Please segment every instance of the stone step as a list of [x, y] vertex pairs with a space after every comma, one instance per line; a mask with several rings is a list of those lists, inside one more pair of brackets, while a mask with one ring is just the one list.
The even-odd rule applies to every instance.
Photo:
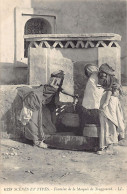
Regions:
[[[45, 139], [45, 143], [47, 143], [51, 148], [60, 149], [71, 150], [92, 151], [92, 150], [94, 151], [98, 146], [98, 138], [94, 137], [91, 137], [77, 136], [72, 132], [60, 132], [53, 135], [46, 135]], [[5, 133], [7, 132], [2, 132], [1, 135], [0, 139], [12, 139], [17, 141], [21, 141], [21, 137], [15, 137], [17, 136], [10, 134]], [[23, 138], [22, 136], [22, 140], [23, 142]]]
[[62, 133], [64, 134], [57, 133], [57, 134], [49, 136], [50, 135], [46, 136], [45, 143], [46, 143], [51, 147], [59, 149], [76, 150], [91, 150], [91, 151], [96, 149], [98, 146], [98, 138], [94, 137], [95, 138], [91, 137], [77, 136], [76, 136], [72, 134], [66, 133]]

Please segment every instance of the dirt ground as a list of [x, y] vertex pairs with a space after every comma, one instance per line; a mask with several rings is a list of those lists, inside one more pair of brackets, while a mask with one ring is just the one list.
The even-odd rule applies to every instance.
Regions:
[[[42, 186], [47, 185], [53, 186], [53, 189], [60, 190], [64, 191], [64, 186], [66, 185], [65, 189], [73, 187], [76, 191], [84, 192], [83, 188], [87, 190], [88, 185], [88, 189], [92, 186], [96, 190], [105, 186], [105, 189], [111, 189], [115, 188], [116, 190], [123, 189], [122, 193], [127, 192], [127, 140], [125, 140], [118, 145], [114, 147], [115, 153], [113, 154], [98, 155], [92, 152], [78, 151], [65, 150], [51, 149], [44, 149], [40, 148], [24, 143], [16, 141], [9, 139], [1, 139], [1, 159], [2, 165], [1, 172], [0, 181], [4, 188], [12, 184], [17, 186], [26, 185], [32, 184], [33, 186], [37, 184]], [[80, 188], [79, 185], [84, 185]], [[55, 185], [59, 185], [56, 188]]]

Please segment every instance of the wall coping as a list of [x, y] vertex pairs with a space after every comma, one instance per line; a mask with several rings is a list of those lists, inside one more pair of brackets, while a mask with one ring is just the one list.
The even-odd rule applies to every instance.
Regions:
[[[2, 90], [3, 88], [3, 90], [8, 88], [11, 89], [12, 87], [15, 88], [26, 86], [27, 87], [34, 87], [39, 86], [39, 84], [37, 85], [33, 85], [23, 84], [20, 84], [16, 85], [0, 85], [0, 90]], [[123, 90], [127, 90], [127, 86], [122, 85]]]
[[49, 40], [49, 41], [52, 40], [59, 41], [64, 40], [62, 41], [67, 40], [87, 40], [85, 41], [89, 40], [93, 41], [106, 40], [110, 40], [121, 41], [121, 36], [119, 34], [109, 33], [93, 33], [91, 34], [36, 34], [24, 35], [24, 39], [27, 41], [34, 41]]

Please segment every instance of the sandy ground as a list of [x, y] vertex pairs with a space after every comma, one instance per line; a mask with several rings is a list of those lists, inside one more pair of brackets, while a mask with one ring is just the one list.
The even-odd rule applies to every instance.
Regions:
[[[55, 185], [59, 185], [56, 190], [59, 189], [69, 188], [73, 187], [76, 191], [80, 193], [84, 192], [84, 190], [79, 190], [88, 187], [92, 187], [95, 189], [99, 188], [103, 186], [108, 189], [117, 189], [115, 190], [123, 189], [123, 193], [127, 193], [127, 140], [124, 140], [120, 145], [114, 146], [115, 154], [96, 155], [96, 153], [80, 151], [63, 150], [53, 149], [44, 149], [32, 146], [28, 144], [19, 142], [13, 140], [7, 139], [1, 139], [1, 159], [2, 165], [0, 179], [1, 183], [4, 189], [9, 185], [13, 184], [17, 186], [26, 185], [28, 186], [32, 184], [33, 185], [49, 185], [54, 187], [53, 190], [55, 189]], [[82, 187], [78, 187], [82, 185]]]

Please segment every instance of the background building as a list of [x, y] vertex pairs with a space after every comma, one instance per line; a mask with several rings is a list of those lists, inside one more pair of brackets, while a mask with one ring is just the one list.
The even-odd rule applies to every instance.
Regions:
[[103, 0], [97, 1], [99, 0], [47, 0], [12, 0], [5, 0], [1, 2], [1, 46], [0, 69], [0, 81], [1, 85], [14, 84], [27, 84], [28, 76], [28, 68], [27, 49], [27, 44], [23, 36], [26, 34], [43, 34], [50, 33], [66, 34], [70, 34], [103, 33], [113, 33], [121, 35], [122, 39], [120, 43], [121, 49], [121, 64], [122, 84], [126, 86], [127, 70], [127, 57], [126, 52], [127, 48], [126, 31], [126, 26], [127, 22], [126, 17], [126, 0], [111, 0], [107, 1]]

